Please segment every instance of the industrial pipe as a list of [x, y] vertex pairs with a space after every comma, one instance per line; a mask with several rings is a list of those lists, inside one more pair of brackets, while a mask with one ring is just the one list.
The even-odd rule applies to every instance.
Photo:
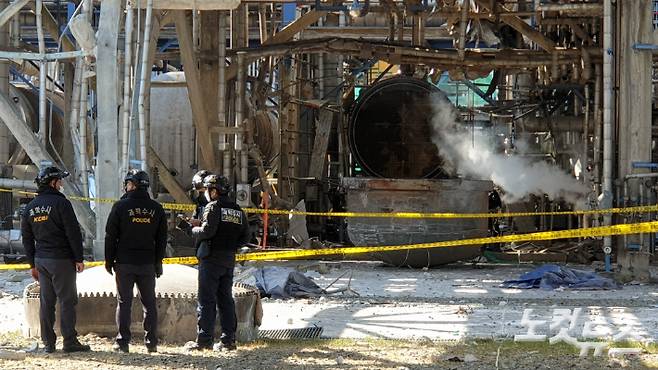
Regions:
[[[71, 109], [69, 118], [69, 122], [66, 123], [71, 134], [71, 138], [74, 139], [79, 133], [76, 129], [78, 126], [80, 103], [80, 91], [82, 76], [82, 68], [83, 62], [82, 58], [77, 58], [75, 65], [71, 98]], [[74, 144], [74, 151], [76, 156], [79, 156], [80, 149], [78, 141], [72, 140]]]
[[83, 198], [89, 195], [88, 177], [87, 156], [87, 121], [86, 123], [87, 115], [88, 81], [85, 75], [87, 70], [86, 65], [83, 65], [81, 71], [83, 76], [80, 88], [79, 119], [79, 127], [78, 131], [79, 135], [79, 142], [80, 146], [79, 155], [80, 160], [79, 161], [81, 177], [82, 193]]
[[[10, 158], [10, 150], [9, 146], [10, 138], [10, 131], [4, 124], [0, 124], [0, 162], [7, 163]], [[0, 93], [5, 94], [9, 94], [9, 85], [10, 65], [10, 61], [0, 62]], [[10, 46], [9, 42], [8, 27], [0, 27], [0, 43], [3, 47]], [[0, 3], [4, 9], [3, 13], [11, 6], [7, 0], [4, 0]]]
[[193, 49], [196, 55], [199, 51], [199, 39], [201, 23], [200, 20], [199, 12], [196, 8], [192, 9], [192, 41]]
[[142, 50], [141, 70], [139, 98], [138, 102], [139, 122], [140, 155], [142, 171], [147, 169], [146, 150], [147, 146], [146, 139], [146, 122], [145, 105], [146, 83], [147, 74], [150, 78], [151, 69], [149, 66], [149, 47], [151, 35], [151, 31], [153, 7], [153, 0], [147, 0], [146, 21], [144, 31], [144, 38]]
[[468, 20], [468, 15], [470, 0], [462, 0], [461, 13], [460, 26], [459, 45], [459, 49], [458, 51], [460, 59], [463, 60], [465, 56], [465, 48], [466, 32]]
[[16, 16], [22, 9], [22, 8], [30, 2], [29, 0], [17, 0], [13, 1], [0, 12], [0, 29], [11, 19], [16, 19], [20, 17]]
[[[238, 129], [245, 130], [244, 123], [244, 109], [246, 90], [246, 77], [245, 52], [237, 52], [237, 58], [238, 68], [236, 85], [236, 101], [235, 112], [236, 126]], [[246, 183], [248, 179], [248, 167], [247, 152], [244, 143], [245, 136], [244, 131], [235, 135], [235, 146], [236, 154], [240, 152], [240, 183]]]
[[[604, 0], [603, 5], [604, 14], [603, 21], [603, 191], [604, 197], [612, 197], [612, 157], [613, 153], [612, 130], [612, 107], [613, 103], [612, 98], [612, 61], [613, 57], [612, 38], [612, 5], [611, 0]], [[605, 264], [606, 270], [608, 273], [611, 269], [610, 265], [612, 246], [612, 240], [610, 236], [606, 236], [604, 240]], [[604, 214], [604, 226], [611, 225], [612, 218], [610, 214]]]
[[[584, 120], [583, 125], [583, 150], [581, 164], [581, 172], [583, 183], [590, 189], [590, 178], [588, 170], [588, 166], [589, 162], [588, 157], [589, 153], [589, 148], [590, 104], [590, 92], [589, 85], [586, 83], [584, 88], [585, 100]], [[588, 215], [582, 215], [582, 227], [586, 228], [590, 225]]]
[[130, 114], [131, 104], [130, 100], [131, 80], [132, 48], [133, 19], [134, 15], [134, 11], [132, 8], [132, 2], [128, 0], [126, 4], [125, 34], [124, 49], [124, 78], [123, 95], [122, 118], [121, 130], [122, 134], [121, 167], [123, 173], [127, 172], [129, 168], [130, 146], [129, 148], [130, 134]]
[[[88, 170], [87, 145], [87, 114], [88, 98], [89, 82], [87, 76], [88, 66], [85, 61], [82, 65], [82, 77], [80, 90], [79, 125], [78, 132], [80, 136], [79, 140], [80, 148], [80, 167], [82, 191], [82, 197], [89, 197]], [[93, 0], [83, 0], [82, 5], [83, 9], [82, 13], [88, 22], [91, 22], [93, 15]], [[91, 238], [87, 237], [91, 243]]]
[[[539, 3], [541, 4], [537, 7], [537, 11], [542, 12], [584, 13], [591, 14], [601, 14], [601, 4], [595, 3], [579, 3], [571, 4], [567, 3], [561, 4], [543, 4]], [[605, 17], [605, 2], [604, 4], [603, 11]]]
[[[224, 11], [219, 11], [219, 28], [218, 36], [219, 40], [218, 51], [218, 57], [219, 61], [218, 66], [218, 119], [219, 127], [227, 127], [226, 116], [226, 58], [226, 20], [229, 15], [230, 14]], [[223, 134], [219, 134], [219, 147], [220, 155], [223, 159], [221, 169], [225, 177], [230, 177], [231, 157], [230, 149], [227, 144], [228, 142], [228, 137]]]
[[21, 41], [20, 37], [20, 33], [21, 27], [20, 17], [12, 17], [11, 22], [11, 44], [14, 48], [18, 49], [20, 46]]
[[585, 105], [583, 121], [583, 149], [582, 160], [581, 167], [582, 165], [583, 182], [587, 185], [589, 178], [587, 173], [588, 159], [589, 143], [590, 109], [590, 92], [589, 85], [586, 84], [584, 88], [585, 101]]
[[45, 56], [46, 52], [42, 20], [42, 7], [43, 5], [42, 0], [36, 0], [36, 20], [39, 54], [41, 58], [39, 73], [39, 135], [41, 143], [44, 145], [46, 144], [46, 90], [47, 68], [47, 63], [45, 60]]
[[0, 187], [7, 189], [17, 189], [36, 190], [38, 185], [32, 180], [25, 180], [5, 178], [0, 178]]
[[599, 193], [602, 180], [601, 179], [601, 154], [602, 132], [601, 102], [601, 90], [602, 80], [601, 82], [602, 73], [600, 64], [596, 64], [594, 69], [595, 73], [594, 94], [594, 119], [595, 123], [593, 151], [593, 160], [595, 171], [595, 180], [598, 185], [597, 194]]

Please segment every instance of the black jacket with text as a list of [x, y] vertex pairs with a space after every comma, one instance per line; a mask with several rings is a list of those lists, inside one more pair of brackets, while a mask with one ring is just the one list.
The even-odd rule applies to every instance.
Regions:
[[205, 206], [201, 226], [192, 228], [192, 233], [197, 239], [200, 242], [205, 240], [210, 242], [210, 255], [204, 259], [213, 262], [219, 265], [231, 268], [235, 266], [235, 255], [238, 247], [250, 241], [249, 227], [246, 215], [238, 205], [226, 196], [222, 196], [216, 201], [212, 201]]
[[83, 262], [83, 248], [80, 227], [70, 201], [59, 191], [49, 186], [38, 189], [38, 194], [26, 207], [23, 214], [21, 223], [22, 241], [29, 265], [34, 268], [34, 258], [61, 259], [69, 259], [76, 262]]
[[167, 238], [167, 222], [165, 213], [162, 206], [157, 202], [151, 199], [147, 191], [143, 189], [138, 189], [127, 193], [117, 202], [113, 206], [106, 224], [105, 249], [105, 260], [108, 265], [123, 264], [143, 265], [152, 264], [161, 264], [165, 254]]

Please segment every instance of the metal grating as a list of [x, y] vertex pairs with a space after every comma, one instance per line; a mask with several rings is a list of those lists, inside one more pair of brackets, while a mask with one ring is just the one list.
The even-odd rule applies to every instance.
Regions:
[[306, 328], [288, 329], [266, 330], [259, 330], [259, 338], [264, 339], [284, 340], [297, 339], [317, 339], [321, 336], [323, 329], [322, 327], [310, 327]]

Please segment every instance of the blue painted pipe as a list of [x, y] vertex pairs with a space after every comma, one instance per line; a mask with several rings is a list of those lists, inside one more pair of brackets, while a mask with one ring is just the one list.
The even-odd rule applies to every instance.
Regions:
[[632, 162], [632, 168], [641, 168], [658, 169], [658, 163], [644, 162]]

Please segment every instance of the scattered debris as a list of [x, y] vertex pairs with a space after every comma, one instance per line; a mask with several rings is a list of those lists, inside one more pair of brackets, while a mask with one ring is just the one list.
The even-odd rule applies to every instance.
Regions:
[[21, 361], [25, 359], [26, 357], [26, 353], [24, 352], [19, 352], [3, 350], [0, 350], [0, 359], [3, 360], [8, 360]]
[[24, 350], [27, 353], [36, 353], [39, 349], [39, 343], [38, 341], [34, 341], [29, 347]]
[[[345, 293], [350, 293], [357, 296], [360, 295], [351, 288], [352, 273], [351, 270], [347, 270], [337, 278], [324, 289], [317, 285], [312, 278], [293, 268], [283, 267], [269, 267], [257, 268], [251, 267], [237, 275], [235, 281], [240, 282], [258, 287], [262, 297], [283, 298], [302, 298], [317, 297], [328, 294]], [[336, 282], [349, 273], [348, 286], [334, 289], [330, 289]]]
[[474, 311], [472, 307], [468, 306], [459, 306], [457, 310], [456, 309], [455, 314], [460, 315], [468, 315], [473, 313]]
[[521, 275], [518, 280], [508, 280], [503, 282], [501, 286], [507, 288], [527, 289], [536, 288], [541, 288], [547, 290], [553, 290], [558, 288], [581, 289], [616, 289], [620, 288], [618, 284], [611, 279], [602, 277], [593, 272], [578, 270], [551, 264], [546, 264]]
[[626, 355], [638, 355], [642, 353], [642, 349], [640, 348], [610, 348], [608, 351], [608, 355], [611, 357], [618, 357]]
[[20, 274], [18, 273], [13, 275], [12, 275], [10, 279], [8, 280], [11, 282], [21, 282], [24, 280], [28, 278], [28, 276], [24, 274]]
[[337, 366], [338, 365], [343, 365], [344, 363], [344, 358], [342, 356], [338, 356], [336, 359]]

